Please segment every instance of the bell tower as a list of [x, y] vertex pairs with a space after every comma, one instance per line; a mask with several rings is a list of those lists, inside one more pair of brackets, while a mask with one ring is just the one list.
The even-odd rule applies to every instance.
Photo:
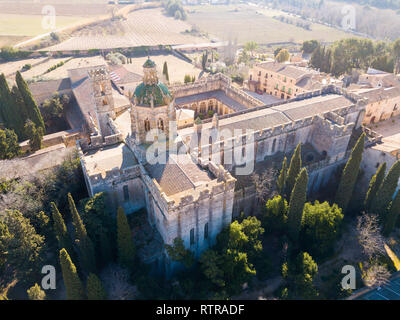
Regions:
[[115, 120], [114, 103], [112, 94], [111, 81], [106, 67], [98, 67], [87, 71], [92, 84], [93, 90], [93, 96], [95, 105], [96, 115], [90, 115], [97, 120], [98, 129], [103, 137], [107, 136], [111, 134], [111, 130], [108, 124], [109, 118]]

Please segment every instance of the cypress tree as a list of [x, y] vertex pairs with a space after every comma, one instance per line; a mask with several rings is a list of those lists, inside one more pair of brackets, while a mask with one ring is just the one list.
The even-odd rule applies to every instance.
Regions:
[[82, 266], [86, 271], [91, 272], [96, 272], [96, 263], [93, 243], [87, 234], [86, 228], [76, 208], [75, 203], [70, 193], [68, 193], [68, 201], [75, 231], [75, 241], [79, 248], [79, 253], [80, 259]]
[[290, 197], [297, 178], [300, 172], [302, 166], [301, 153], [301, 144], [299, 143], [295, 150], [290, 162], [290, 164], [287, 172], [285, 193], [287, 197]]
[[83, 285], [78, 275], [76, 268], [71, 259], [67, 251], [64, 248], [60, 250], [59, 256], [62, 272], [63, 278], [66, 289], [67, 299], [70, 300], [81, 300], [86, 299]]
[[381, 221], [385, 221], [385, 214], [386, 214], [390, 204], [393, 196], [396, 190], [400, 176], [400, 160], [398, 160], [391, 168], [388, 173], [377, 192], [377, 193], [371, 204], [371, 212], [380, 215]]
[[41, 127], [45, 131], [45, 127], [43, 119], [39, 109], [36, 103], [33, 98], [27, 83], [26, 82], [23, 78], [19, 71], [17, 71], [16, 76], [16, 81], [18, 88], [25, 103], [25, 108], [28, 118], [32, 120], [38, 128]]
[[65, 248], [67, 251], [72, 253], [73, 248], [72, 245], [72, 240], [68, 232], [63, 218], [54, 202], [51, 202], [50, 204], [52, 215], [54, 226], [54, 230], [59, 246], [60, 249]]
[[34, 152], [35, 151], [40, 150], [42, 146], [42, 142], [44, 133], [43, 129], [40, 127], [36, 127], [35, 123], [29, 119], [28, 119], [24, 127], [25, 131], [25, 133], [29, 138], [29, 142], [30, 150]]
[[287, 159], [288, 158], [284, 157], [281, 170], [277, 180], [277, 185], [279, 194], [283, 194], [285, 188], [287, 171]]
[[335, 202], [341, 209], [342, 207], [342, 212], [345, 213], [347, 209], [352, 196], [359, 171], [365, 144], [365, 133], [363, 133], [358, 140], [352, 151], [350, 156], [343, 171], [341, 179], [336, 193]]
[[165, 75], [167, 82], [169, 82], [169, 78], [168, 69], [167, 63], [165, 60], [163, 67], [163, 74]]
[[394, 199], [391, 204], [390, 209], [386, 217], [384, 226], [383, 230], [383, 234], [384, 236], [388, 236], [393, 230], [396, 224], [396, 222], [400, 212], [400, 191], [399, 191]]
[[10, 91], [4, 74], [0, 74], [0, 115], [2, 119], [5, 126], [5, 127], [10, 128], [12, 124], [12, 120], [11, 119], [12, 115], [10, 114], [11, 108], [10, 110], [10, 105], [8, 104], [9, 100]]
[[27, 118], [24, 101], [23, 100], [21, 95], [17, 87], [14, 84], [11, 91], [11, 95], [12, 101], [14, 105], [14, 109], [17, 116], [16, 115], [15, 124], [15, 129], [20, 141], [24, 141], [27, 137], [24, 126], [26, 122]]
[[377, 170], [375, 175], [371, 178], [368, 191], [366, 195], [365, 203], [364, 203], [366, 212], [367, 211], [368, 213], [372, 202], [376, 195], [378, 190], [380, 187], [385, 177], [385, 174], [387, 166], [386, 162], [382, 163]]
[[306, 201], [308, 180], [308, 174], [306, 168], [303, 168], [297, 178], [292, 192], [291, 194], [288, 212], [288, 232], [291, 239], [293, 241], [296, 243], [298, 241], [305, 202]]
[[87, 296], [89, 300], [106, 300], [106, 293], [101, 281], [95, 274], [91, 273], [90, 273], [87, 279]]
[[5, 127], [8, 128], [13, 129], [17, 135], [20, 135], [23, 130], [23, 120], [20, 115], [22, 115], [16, 107], [14, 102], [7, 82], [4, 74], [0, 74], [0, 113], [2, 118], [4, 122]]
[[129, 224], [123, 208], [119, 207], [117, 214], [117, 233], [118, 255], [118, 260], [121, 265], [128, 268], [128, 269], [132, 269], [134, 261], [135, 255], [135, 248], [134, 244], [132, 240], [131, 232]]

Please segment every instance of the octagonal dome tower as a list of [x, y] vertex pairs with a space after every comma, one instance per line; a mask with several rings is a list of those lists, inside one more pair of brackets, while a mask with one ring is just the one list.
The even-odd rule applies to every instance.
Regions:
[[170, 104], [168, 103], [173, 99], [166, 85], [159, 81], [157, 74], [156, 65], [149, 57], [143, 65], [143, 82], [137, 86], [134, 92], [134, 101], [136, 105], [155, 107]]
[[143, 82], [138, 85], [135, 90], [132, 101], [131, 116], [132, 134], [137, 144], [145, 143], [146, 133], [153, 129], [157, 129], [168, 137], [169, 121], [175, 121], [176, 118], [173, 98], [167, 86], [161, 82], [159, 80], [157, 73], [156, 64], [148, 57], [143, 66]]

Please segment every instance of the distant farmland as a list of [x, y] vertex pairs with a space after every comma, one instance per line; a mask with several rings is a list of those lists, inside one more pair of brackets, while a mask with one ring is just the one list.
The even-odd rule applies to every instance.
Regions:
[[107, 20], [84, 28], [71, 34], [69, 39], [61, 43], [45, 49], [55, 51], [74, 50], [103, 49], [125, 47], [146, 46], [169, 45], [207, 42], [207, 39], [190, 35], [184, 31], [190, 31], [191, 27], [187, 22], [168, 17], [162, 14], [161, 8], [155, 8], [151, 9], [142, 9], [129, 13], [126, 20], [119, 20], [115, 21]]
[[13, 45], [33, 37], [50, 32], [53, 30], [43, 29], [42, 24], [43, 15], [42, 12], [43, 8], [50, 3], [54, 7], [56, 16], [56, 30], [73, 24], [100, 16], [108, 15], [111, 11], [112, 7], [107, 5], [105, 1], [95, 0], [89, 0], [77, 1], [79, 0], [61, 1], [53, 0], [51, 1], [36, 2], [32, 1], [0, 1], [0, 46]]
[[319, 24], [311, 24], [311, 30], [309, 31], [295, 25], [284, 23], [273, 18], [273, 16], [286, 15], [282, 12], [274, 10], [263, 9], [254, 6], [242, 5], [222, 5], [214, 6], [210, 5], [194, 6], [187, 7], [188, 13], [188, 23], [195, 25], [201, 30], [217, 37], [222, 40], [237, 39], [238, 43], [242, 44], [249, 41], [255, 41], [261, 44], [285, 42], [300, 42], [304, 40], [316, 39], [326, 41], [333, 41], [347, 37], [352, 37], [353, 35], [342, 31]]

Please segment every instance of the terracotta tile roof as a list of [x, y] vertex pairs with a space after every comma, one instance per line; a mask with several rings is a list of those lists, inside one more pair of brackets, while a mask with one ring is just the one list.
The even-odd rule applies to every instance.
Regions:
[[127, 70], [124, 66], [120, 65], [114, 65], [109, 67], [111, 80], [116, 84], [118, 85], [122, 85], [128, 83], [134, 83], [141, 82], [142, 80], [142, 76], [136, 73], [131, 72]]
[[257, 66], [262, 68], [268, 71], [270, 71], [298, 80], [307, 75], [314, 74], [318, 73], [316, 71], [291, 65], [275, 62], [265, 62], [257, 65]]
[[334, 110], [338, 108], [349, 106], [353, 105], [354, 103], [345, 97], [340, 95], [326, 95], [304, 100], [281, 105], [273, 108], [272, 109], [279, 111], [286, 115], [287, 117], [293, 121], [299, 120], [307, 117], [312, 116]]
[[[257, 131], [271, 128], [275, 126], [281, 125], [334, 110], [342, 107], [354, 105], [354, 103], [343, 96], [335, 94], [328, 94], [298, 101], [286, 103], [281, 105], [270, 107], [266, 107], [259, 110], [253, 110], [240, 114], [233, 114], [219, 120], [219, 128], [221, 130], [226, 128], [232, 130], [238, 129], [243, 131], [249, 129]], [[190, 137], [193, 133], [193, 127], [179, 130], [179, 135], [185, 140], [186, 137]], [[211, 128], [212, 124], [209, 122], [202, 124], [204, 130]]]
[[69, 78], [65, 78], [63, 79], [54, 80], [46, 81], [34, 82], [29, 84], [29, 87], [31, 91], [34, 96], [37, 95], [52, 94], [57, 91], [71, 90], [71, 82]]
[[68, 70], [69, 78], [70, 76], [72, 90], [86, 123], [90, 123], [89, 118], [90, 114], [95, 120], [95, 103], [93, 95], [93, 89], [92, 84], [89, 78], [88, 71], [96, 67], [86, 67], [84, 68], [80, 68]]
[[199, 185], [213, 180], [208, 171], [202, 169], [192, 161], [190, 157], [186, 155], [181, 155], [186, 161], [177, 160], [176, 155], [168, 155], [167, 158], [166, 164], [156, 164], [152, 165], [147, 163], [145, 167], [151, 177], [155, 179], [167, 196], [170, 196], [187, 190], [194, 189]]
[[368, 98], [369, 102], [370, 103], [374, 103], [379, 101], [383, 101], [387, 99], [395, 98], [400, 96], [400, 87], [392, 87], [388, 88], [379, 88], [375, 89], [367, 90], [364, 91], [359, 93], [359, 95], [365, 98]]

